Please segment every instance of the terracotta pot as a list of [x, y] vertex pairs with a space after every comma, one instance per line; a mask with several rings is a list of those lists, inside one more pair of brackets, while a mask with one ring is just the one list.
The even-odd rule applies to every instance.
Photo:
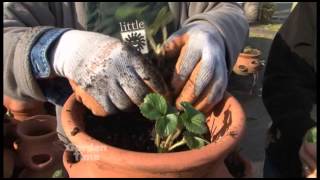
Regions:
[[18, 174], [18, 178], [52, 178], [53, 175], [56, 170], [64, 169], [64, 177], [67, 177], [67, 175], [63, 166], [62, 159], [61, 162], [57, 163], [56, 162], [54, 166], [51, 166], [41, 170], [34, 170], [27, 168], [23, 169], [19, 175]]
[[[303, 158], [302, 157], [302, 153], [304, 150], [304, 153], [309, 154], [311, 157], [311, 155], [315, 155], [315, 159], [316, 159], [317, 153], [316, 151], [317, 147], [316, 148], [317, 144], [315, 143], [310, 143], [306, 141], [305, 140], [302, 144], [301, 149], [300, 147], [299, 155], [301, 162]], [[317, 176], [317, 168], [313, 169], [311, 169], [310, 172], [307, 172], [303, 170], [303, 173], [306, 178], [316, 178]]]
[[8, 178], [12, 177], [14, 169], [15, 164], [14, 161], [14, 153], [10, 150], [6, 148], [4, 148], [3, 151], [3, 176], [4, 178]]
[[20, 158], [24, 165], [29, 168], [33, 170], [38, 170], [47, 168], [48, 166], [52, 166], [56, 161], [62, 157], [63, 148], [57, 145], [58, 137], [56, 132], [56, 128], [57, 124], [55, 116], [43, 115], [37, 115], [25, 120], [17, 125], [17, 131], [18, 139], [16, 142], [16, 147]]
[[[233, 172], [239, 174], [235, 176], [243, 176], [240, 178], [248, 178], [252, 177], [253, 172], [253, 168], [252, 167], [251, 162], [238, 152], [234, 152], [230, 154], [231, 156], [226, 159], [228, 159], [226, 163], [232, 163], [234, 164], [229, 166], [234, 166], [229, 168], [240, 168], [238, 167], [233, 167], [236, 166], [242, 166], [244, 167], [244, 171], [243, 172], [239, 172], [239, 169], [233, 169]], [[232, 173], [232, 170], [231, 171]]]
[[254, 54], [240, 53], [234, 66], [233, 67], [233, 72], [238, 75], [245, 76], [256, 73], [257, 72], [261, 70], [262, 70], [263, 66], [260, 61], [259, 58], [262, 52], [258, 51], [257, 54]]
[[251, 163], [248, 159], [241, 155], [239, 155], [240, 159], [244, 164], [245, 168], [245, 173], [244, 171], [245, 176], [243, 177], [248, 178], [252, 178], [253, 176], [253, 168]]
[[[70, 177], [232, 177], [228, 171], [224, 163], [224, 159], [235, 147], [243, 135], [245, 126], [245, 115], [241, 106], [235, 98], [226, 92], [223, 100], [219, 104], [215, 106], [214, 110], [207, 118], [208, 126], [210, 130], [212, 143], [200, 149], [180, 152], [164, 153], [147, 153], [130, 151], [114, 147], [103, 143], [89, 136], [84, 130], [84, 113], [86, 109], [81, 103], [77, 102], [74, 94], [69, 97], [62, 110], [62, 125], [67, 137], [80, 152], [82, 159], [74, 164], [72, 160], [72, 155], [70, 151], [65, 151], [63, 159], [64, 165]], [[93, 149], [85, 147], [96, 147], [96, 151], [90, 151]], [[95, 158], [90, 160], [89, 158]]]
[[4, 113], [3, 124], [3, 135], [4, 137], [13, 135], [15, 130], [15, 125], [11, 122], [10, 117], [9, 117], [5, 114]]
[[3, 145], [8, 148], [11, 149], [13, 149], [13, 143], [15, 140], [17, 135], [16, 134], [16, 124], [12, 123], [12, 121], [10, 117], [5, 114], [4, 113], [3, 124], [3, 137], [4, 137], [3, 141]]
[[45, 111], [44, 103], [39, 101], [33, 100], [27, 101], [23, 101], [11, 98], [11, 97], [4, 95], [3, 104], [7, 109], [13, 115], [13, 119], [14, 123], [17, 123], [24, 120], [36, 115], [42, 115], [46, 114], [46, 109]]

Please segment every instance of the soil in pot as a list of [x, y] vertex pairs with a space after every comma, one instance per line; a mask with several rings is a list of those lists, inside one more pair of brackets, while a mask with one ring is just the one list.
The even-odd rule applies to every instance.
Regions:
[[[123, 149], [140, 152], [145, 152], [156, 153], [157, 149], [154, 143], [154, 131], [153, 133], [154, 122], [144, 118], [138, 110], [133, 112], [124, 112], [106, 117], [100, 117], [94, 116], [89, 110], [86, 112], [85, 129], [86, 133], [92, 137], [106, 144]], [[189, 150], [187, 146], [182, 146], [175, 149], [174, 152], [180, 151]]]

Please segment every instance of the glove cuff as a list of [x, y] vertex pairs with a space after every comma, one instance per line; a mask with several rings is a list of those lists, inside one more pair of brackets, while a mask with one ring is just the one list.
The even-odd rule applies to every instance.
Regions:
[[50, 57], [51, 61], [51, 65], [58, 76], [67, 77], [72, 79], [72, 73], [77, 66], [97, 51], [98, 49], [111, 41], [120, 41], [116, 39], [102, 34], [91, 32], [76, 30], [72, 30], [63, 34], [52, 49]]
[[64, 33], [70, 29], [65, 28], [63, 29], [57, 28], [53, 28], [44, 33], [31, 49], [30, 55], [31, 67], [33, 74], [37, 79], [48, 78], [53, 74], [51, 69], [50, 67], [50, 63], [47, 56], [48, 52], [57, 39]]

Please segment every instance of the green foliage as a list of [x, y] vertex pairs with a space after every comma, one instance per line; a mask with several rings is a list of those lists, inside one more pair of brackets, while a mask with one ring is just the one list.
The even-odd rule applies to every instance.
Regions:
[[162, 116], [166, 115], [168, 106], [166, 100], [161, 95], [154, 93], [150, 93], [152, 94], [148, 94], [144, 99], [144, 101], [140, 107], [140, 112], [141, 110], [142, 115], [148, 119], [153, 120], [157, 120], [161, 118]]
[[[160, 143], [159, 140], [155, 140], [155, 144], [158, 149], [158, 153], [167, 152], [172, 150], [179, 146], [186, 145], [191, 149], [199, 148], [209, 143], [208, 141], [202, 138], [202, 135], [208, 132], [204, 114], [197, 110], [193, 108], [191, 104], [187, 102], [182, 102], [181, 104], [183, 108], [182, 112], [177, 111], [177, 109], [167, 104], [165, 98], [158, 94], [154, 93], [150, 93], [144, 98], [144, 102], [139, 106], [141, 112], [143, 116], [150, 120], [155, 121], [155, 128], [156, 136], [160, 137]], [[183, 138], [175, 143], [178, 137]], [[179, 136], [181, 132], [183, 132], [183, 137]]]
[[185, 131], [183, 135], [184, 135], [184, 138], [186, 141], [187, 146], [191, 149], [196, 149], [200, 148], [205, 145], [208, 144], [209, 144], [209, 142], [203, 139], [198, 137], [196, 134], [186, 131]]
[[148, 29], [149, 30], [151, 35], [155, 35], [160, 29], [160, 28], [165, 26], [173, 20], [173, 17], [168, 7], [163, 7], [159, 12], [153, 23], [153, 24], [150, 25]]
[[264, 23], [267, 23], [271, 21], [273, 15], [276, 10], [276, 5], [274, 3], [270, 2], [264, 2], [262, 5], [260, 15], [260, 21]]
[[307, 142], [312, 143], [316, 143], [317, 141], [317, 129], [318, 128], [314, 127], [309, 130], [308, 131], [306, 135], [306, 138]]
[[201, 135], [207, 132], [207, 128], [205, 122], [205, 116], [201, 112], [194, 109], [190, 103], [186, 102], [182, 102], [181, 104], [184, 109], [184, 111], [181, 115], [181, 118], [183, 123], [187, 130], [193, 133]]
[[53, 174], [52, 177], [53, 178], [64, 178], [63, 174], [63, 170], [61, 169], [56, 170]]
[[157, 133], [161, 136], [159, 137], [166, 137], [171, 134], [176, 130], [178, 119], [176, 115], [174, 114], [168, 114], [164, 116], [157, 120], [155, 125], [156, 133]]

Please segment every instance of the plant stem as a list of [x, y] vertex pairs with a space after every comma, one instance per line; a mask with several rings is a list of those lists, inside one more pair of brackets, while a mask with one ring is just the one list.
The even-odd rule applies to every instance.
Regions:
[[170, 143], [169, 144], [169, 148], [171, 146], [175, 139], [179, 136], [182, 131], [182, 129], [178, 128], [177, 130], [171, 139]]
[[176, 143], [167, 150], [171, 151], [176, 148], [182, 145], [186, 144], [186, 141], [183, 137], [183, 139]]
[[169, 143], [171, 140], [173, 136], [173, 134], [170, 134], [167, 138], [164, 145], [164, 148], [168, 149], [169, 147], [168, 148]]
[[147, 32], [148, 39], [152, 49], [153, 49], [154, 52], [156, 52], [157, 48], [156, 49], [156, 44], [153, 37], [151, 33]]
[[162, 32], [163, 42], [164, 44], [167, 39], [167, 37], [168, 35], [166, 26], [164, 26], [166, 25], [162, 26]]
[[160, 145], [160, 137], [158, 133], [156, 133], [155, 142], [156, 147], [159, 147]]

